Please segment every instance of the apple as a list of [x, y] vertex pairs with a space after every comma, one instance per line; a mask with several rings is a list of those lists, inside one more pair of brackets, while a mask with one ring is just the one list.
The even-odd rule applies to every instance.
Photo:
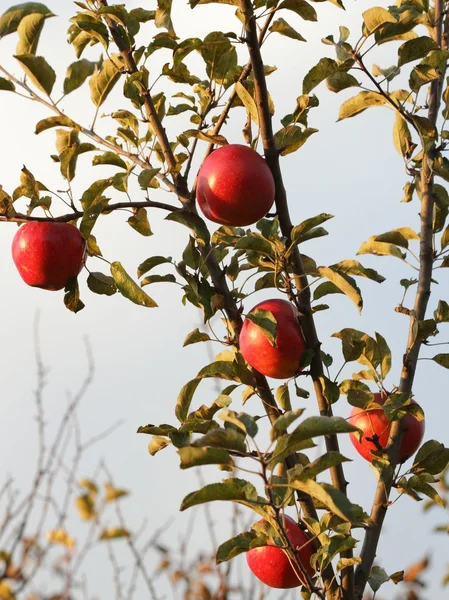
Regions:
[[[255, 576], [264, 583], [272, 588], [287, 589], [297, 587], [306, 583], [299, 579], [284, 550], [276, 546], [272, 543], [268, 545], [251, 549], [246, 553], [247, 563], [250, 569]], [[310, 564], [310, 559], [313, 553], [315, 552], [308, 536], [291, 518], [285, 515], [284, 518], [284, 527], [291, 545], [296, 549], [299, 560], [310, 576], [313, 577], [314, 571]], [[259, 523], [265, 522], [263, 518]]]
[[265, 160], [254, 150], [247, 146], [236, 144], [230, 144], [219, 148], [212, 152], [206, 159], [199, 170], [197, 184], [196, 195], [199, 206], [205, 217], [212, 221], [223, 225], [238, 226], [250, 225], [263, 218], [270, 209], [273, 203], [275, 194], [275, 186], [272, 174]]
[[69, 223], [45, 221], [30, 221], [20, 227], [13, 238], [12, 247], [12, 254], [15, 265], [26, 284], [48, 290], [59, 290], [65, 287], [69, 278], [77, 276], [84, 264], [85, 248], [85, 242], [77, 228]]
[[301, 370], [299, 365], [301, 356], [306, 349], [306, 343], [299, 322], [297, 309], [288, 301], [280, 299], [271, 299], [262, 302], [255, 306], [250, 312], [260, 309], [270, 311], [277, 321], [277, 337], [275, 346], [267, 339], [260, 327], [248, 319], [245, 319], [240, 335], [239, 342], [241, 352], [248, 364], [264, 375], [274, 378], [283, 379], [294, 377]]
[[[386, 447], [389, 438], [391, 423], [382, 409], [364, 410], [360, 408], [354, 407], [349, 418], [349, 422], [353, 425], [362, 430], [363, 434], [360, 442], [353, 433], [350, 433], [350, 438], [358, 453], [369, 462], [373, 461], [372, 451], [378, 449], [374, 443], [368, 439], [373, 437], [375, 433], [378, 437], [378, 442], [382, 448]], [[419, 447], [423, 438], [425, 427], [425, 420], [419, 421], [411, 414], [407, 414], [404, 418], [405, 430], [398, 453], [398, 463], [403, 463], [415, 453]], [[374, 393], [374, 401], [381, 405], [385, 402], [387, 395], [380, 393]]]

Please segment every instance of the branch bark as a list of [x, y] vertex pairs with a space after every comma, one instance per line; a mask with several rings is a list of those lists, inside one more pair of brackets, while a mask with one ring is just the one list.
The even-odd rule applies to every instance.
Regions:
[[[283, 235], [286, 239], [286, 247], [291, 245], [291, 231], [293, 227], [289, 212], [286, 192], [283, 182], [279, 159], [279, 153], [275, 144], [269, 105], [269, 99], [254, 12], [251, 0], [239, 0], [239, 7], [245, 18], [245, 34], [254, 76], [255, 97], [259, 118], [260, 132], [266, 160], [272, 172], [275, 183], [275, 201], [281, 229]], [[321, 415], [332, 416], [332, 409], [324, 395], [321, 380], [324, 374], [323, 366], [320, 354], [320, 345], [311, 309], [311, 301], [310, 290], [302, 257], [296, 246], [292, 254], [292, 265], [297, 293], [295, 299], [300, 315], [301, 325], [308, 347], [314, 350], [314, 354], [311, 366], [311, 374], [320, 412]], [[342, 576], [343, 599], [352, 600], [353, 581], [353, 568], [343, 569]], [[330, 469], [333, 485], [345, 494], [347, 485], [342, 466], [339, 465]], [[339, 443], [336, 435], [325, 437], [326, 451], [339, 451]], [[329, 593], [329, 598], [339, 597], [332, 594], [337, 593], [334, 588]], [[343, 554], [348, 558], [352, 556], [352, 551], [348, 551]]]
[[[413, 310], [410, 316], [410, 325], [406, 350], [404, 358], [399, 389], [400, 393], [411, 394], [422, 341], [418, 339], [414, 330], [416, 321], [425, 319], [428, 303], [430, 296], [434, 255], [433, 242], [433, 223], [434, 201], [433, 191], [434, 181], [432, 166], [436, 148], [435, 144], [424, 153], [421, 174], [420, 249], [419, 260], [420, 264], [418, 286]], [[387, 511], [399, 447], [404, 433], [404, 424], [402, 420], [393, 422], [386, 451], [392, 468], [390, 473], [384, 473], [380, 475], [371, 512], [372, 525], [366, 532], [361, 553], [362, 562], [356, 567], [355, 584], [355, 600], [362, 600], [370, 571], [376, 555], [379, 538]], [[443, 33], [444, 0], [436, 0], [435, 5], [433, 38], [443, 49], [447, 49], [447, 33], [449, 25], [449, 19], [446, 15], [444, 32]], [[444, 72], [439, 79], [432, 81], [430, 88], [428, 117], [433, 126], [436, 126], [443, 88]]]

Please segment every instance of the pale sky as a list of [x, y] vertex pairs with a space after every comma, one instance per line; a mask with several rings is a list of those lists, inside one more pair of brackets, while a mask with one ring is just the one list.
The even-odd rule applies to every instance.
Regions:
[[[132, 490], [132, 496], [122, 502], [132, 529], [148, 518], [150, 531], [169, 519], [175, 521], [164, 537], [164, 543], [175, 545], [187, 525], [188, 514], [177, 513], [183, 496], [200, 486], [194, 471], [180, 472], [176, 452], [170, 448], [151, 458], [146, 450], [149, 437], [134, 434], [140, 424], [176, 423], [173, 411], [179, 389], [209, 360], [205, 344], [181, 348], [186, 333], [202, 324], [197, 309], [182, 306], [179, 287], [167, 284], [145, 288], [160, 306], [151, 310], [133, 305], [118, 294], [110, 298], [92, 294], [85, 285], [86, 271], [79, 278], [85, 309], [75, 316], [63, 307], [63, 292], [48, 292], [27, 287], [16, 273], [9, 250], [17, 225], [1, 223], [0, 258], [2, 333], [0, 354], [4, 375], [2, 381], [3, 412], [0, 424], [0, 455], [10, 458], [0, 468], [0, 482], [12, 472], [22, 488], [33, 473], [36, 441], [35, 409], [32, 394], [35, 384], [32, 326], [37, 310], [40, 314], [42, 354], [50, 370], [46, 398], [49, 430], [66, 404], [66, 391], [77, 387], [86, 370], [83, 336], [89, 336], [96, 364], [95, 380], [80, 409], [82, 433], [87, 439], [122, 418], [125, 422], [113, 435], [92, 450], [83, 465], [83, 475], [90, 476], [100, 456], [105, 457], [118, 485]], [[320, 129], [301, 150], [283, 159], [282, 164], [294, 224], [324, 211], [337, 216], [326, 225], [331, 235], [308, 243], [303, 249], [321, 265], [354, 258], [358, 248], [369, 236], [402, 226], [418, 227], [418, 203], [400, 204], [405, 177], [402, 161], [392, 144], [393, 115], [385, 109], [371, 109], [355, 119], [336, 123], [340, 103], [352, 94], [351, 89], [336, 96], [321, 85], [316, 91], [321, 105], [310, 113], [309, 126]], [[359, 281], [366, 305], [361, 317], [346, 297], [329, 297], [332, 310], [317, 314], [317, 323], [324, 350], [334, 354], [336, 365], [340, 364], [339, 343], [330, 335], [346, 326], [385, 336], [393, 351], [394, 363], [387, 385], [397, 384], [409, 320], [393, 311], [403, 295], [398, 280], [416, 274], [395, 259], [364, 257], [360, 261], [388, 277], [382, 285], [366, 280]], [[372, 2], [349, 2], [345, 13], [329, 3], [313, 4], [319, 14], [319, 23], [304, 22], [292, 15], [287, 18], [311, 44], [302, 44], [273, 34], [264, 48], [266, 63], [279, 68], [268, 80], [278, 120], [293, 109], [305, 74], [323, 56], [333, 56], [331, 47], [322, 45], [319, 39], [331, 33], [338, 36], [338, 26], [345, 24], [353, 33], [352, 40], [359, 38], [361, 14]], [[63, 189], [65, 185], [49, 155], [54, 153], [54, 131], [33, 135], [36, 121], [51, 115], [42, 107], [2, 91], [0, 183], [10, 194], [18, 184], [22, 164], [51, 189]], [[443, 510], [436, 508], [424, 517], [420, 505], [405, 497], [389, 511], [377, 561], [390, 573], [401, 570], [427, 552], [432, 553], [434, 569], [426, 597], [441, 600], [447, 595], [439, 586], [448, 557], [448, 538], [430, 534], [433, 525], [448, 520]], [[156, 210], [148, 213], [154, 236], [144, 239], [126, 224], [127, 215], [114, 214], [100, 219], [94, 231], [105, 258], [121, 261], [131, 275], [143, 260], [155, 254], [179, 258], [188, 237], [180, 225], [164, 223]], [[415, 397], [426, 412], [426, 438], [448, 443], [447, 372], [430, 361], [421, 361], [415, 387]], [[58, 73], [55, 98], [62, 86], [66, 66], [76, 58], [66, 39], [67, 21], [76, 8], [70, 1], [47, 0], [47, 4], [59, 17], [47, 20], [39, 48]], [[178, 37], [204, 37], [210, 30], [240, 31], [231, 6], [203, 6], [192, 12], [185, 1], [175, 0], [174, 21]], [[354, 460], [346, 466], [350, 498], [369, 511], [376, 483], [374, 471], [356, 453], [347, 438], [341, 437], [342, 454]], [[88, 126], [95, 112], [85, 84], [62, 104], [66, 113]], [[91, 560], [87, 566], [92, 597], [112, 598], [113, 588], [108, 565]], [[107, 176], [114, 168], [91, 167], [92, 153], [78, 159], [78, 176], [73, 185], [76, 198], [96, 179]], [[231, 536], [227, 527], [229, 510], [223, 503], [212, 505], [219, 543]], [[11, 57], [17, 40], [13, 35], [1, 41], [0, 62], [20, 77], [20, 68]], [[369, 60], [387, 68], [396, 61], [396, 46], [390, 43]], [[224, 130], [230, 142], [242, 143], [243, 110], [237, 110], [237, 122]], [[210, 544], [201, 519], [197, 519], [191, 553]], [[445, 273], [439, 270], [430, 310], [446, 295]], [[99, 113], [127, 107], [116, 89]], [[194, 403], [209, 403], [215, 398], [213, 387], [202, 383]], [[171, 61], [169, 50], [149, 66], [153, 78], [160, 64]], [[219, 481], [223, 474], [212, 466], [203, 472], [208, 481]], [[316, 412], [313, 399], [295, 402], [295, 407], [306, 406], [308, 417]], [[106, 271], [107, 263], [89, 258], [89, 269]], [[343, 396], [335, 410], [346, 417], [350, 409]], [[247, 309], [270, 294], [260, 293], [251, 297]], [[261, 413], [254, 397], [247, 405], [248, 412]], [[171, 93], [173, 85], [160, 80], [156, 88]], [[97, 45], [85, 55], [93, 60], [101, 52]], [[155, 193], [151, 198], [175, 202], [167, 194]], [[396, 590], [385, 585], [384, 598], [393, 598]], [[99, 120], [100, 131], [108, 132], [107, 119]], [[174, 117], [172, 127], [181, 127], [182, 117]], [[125, 1], [128, 9], [144, 3]], [[1, 13], [10, 3], [0, 0]], [[432, 349], [424, 349], [423, 356], [433, 356]], [[447, 325], [440, 326], [443, 340]], [[170, 597], [168, 586], [160, 591]], [[268, 598], [280, 598], [274, 591]]]

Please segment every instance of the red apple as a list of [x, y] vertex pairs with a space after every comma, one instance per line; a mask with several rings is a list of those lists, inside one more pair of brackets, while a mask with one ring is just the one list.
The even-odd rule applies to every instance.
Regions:
[[78, 229], [74, 226], [68, 223], [40, 221], [32, 221], [21, 226], [13, 238], [12, 247], [12, 254], [14, 262], [22, 278], [28, 285], [49, 290], [59, 290], [65, 287], [70, 277], [77, 276], [84, 263], [85, 243]]
[[[269, 543], [268, 545], [252, 549], [246, 553], [247, 563], [250, 569], [257, 578], [267, 585], [273, 588], [287, 589], [297, 587], [306, 583], [299, 579], [284, 550]], [[314, 551], [308, 535], [288, 516], [284, 516], [284, 527], [291, 545], [296, 549], [299, 560], [306, 570], [310, 577], [313, 577], [314, 571], [310, 564], [310, 559]], [[265, 522], [263, 519], [258, 522]]]
[[255, 151], [244, 145], [232, 144], [218, 148], [208, 156], [199, 170], [196, 194], [197, 200], [201, 210], [206, 217], [212, 221], [223, 225], [240, 226], [250, 225], [264, 217], [273, 204], [275, 193], [275, 186], [272, 174], [265, 160]]
[[[350, 438], [354, 446], [361, 456], [370, 462], [374, 459], [371, 452], [378, 449], [375, 444], [366, 438], [371, 438], [376, 434], [378, 437], [378, 442], [382, 448], [386, 447], [389, 438], [391, 423], [382, 409], [365, 410], [354, 407], [349, 418], [349, 422], [353, 425], [362, 430], [363, 434], [360, 442], [353, 433], [350, 433]], [[406, 430], [403, 436], [399, 450], [398, 457], [398, 463], [403, 463], [415, 453], [419, 447], [423, 438], [425, 427], [425, 420], [419, 421], [411, 414], [407, 414], [404, 418], [404, 422]], [[387, 397], [385, 394], [374, 393], [374, 401], [382, 406]]]
[[249, 319], [245, 319], [240, 335], [240, 350], [247, 363], [264, 375], [275, 378], [282, 379], [293, 377], [301, 370], [299, 365], [300, 359], [306, 347], [304, 337], [298, 321], [298, 311], [290, 302], [280, 299], [270, 299], [262, 302], [255, 306], [251, 312], [257, 309], [271, 311], [277, 322], [277, 333], [276, 346], [272, 345], [261, 329]]

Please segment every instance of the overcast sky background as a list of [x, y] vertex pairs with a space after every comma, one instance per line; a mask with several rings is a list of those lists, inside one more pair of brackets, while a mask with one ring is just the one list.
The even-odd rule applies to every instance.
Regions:
[[[156, 310], [135, 306], [118, 294], [110, 298], [93, 295], [85, 286], [86, 271], [79, 278], [85, 309], [75, 316], [63, 307], [63, 292], [52, 293], [25, 286], [12, 264], [10, 247], [16, 224], [2, 224], [0, 258], [2, 334], [0, 352], [3, 374], [0, 390], [3, 408], [0, 426], [1, 481], [12, 473], [23, 490], [33, 472], [36, 449], [35, 409], [32, 393], [36, 381], [33, 348], [33, 322], [39, 310], [42, 354], [50, 369], [46, 400], [49, 431], [66, 405], [66, 390], [75, 390], [87, 371], [83, 338], [88, 335], [95, 359], [96, 376], [79, 412], [85, 440], [122, 418], [125, 423], [110, 437], [91, 450], [83, 465], [83, 476], [90, 477], [101, 455], [105, 457], [118, 485], [132, 490], [132, 496], [122, 502], [131, 528], [138, 528], [143, 519], [149, 519], [149, 532], [170, 518], [174, 522], [164, 536], [164, 542], [175, 547], [187, 525], [188, 515], [177, 513], [182, 498], [200, 485], [194, 471], [180, 472], [176, 452], [171, 448], [151, 458], [147, 451], [148, 437], [134, 434], [139, 424], [176, 423], [173, 411], [178, 391], [209, 359], [205, 344], [181, 348], [186, 333], [201, 325], [201, 315], [191, 306], [183, 307], [178, 286], [158, 285], [146, 289], [159, 305]], [[324, 211], [337, 216], [326, 225], [331, 236], [307, 243], [303, 250], [323, 265], [354, 258], [358, 248], [369, 236], [402, 226], [418, 227], [418, 203], [400, 204], [405, 178], [402, 161], [392, 145], [393, 114], [385, 109], [371, 109], [355, 119], [336, 123], [338, 108], [351, 91], [335, 96], [323, 86], [316, 90], [321, 106], [311, 111], [309, 125], [320, 130], [300, 151], [283, 159], [282, 164], [294, 224]], [[340, 343], [329, 336], [346, 326], [384, 335], [393, 350], [393, 368], [387, 382], [390, 387], [398, 383], [409, 320], [393, 311], [403, 295], [398, 279], [414, 277], [414, 272], [393, 258], [361, 257], [364, 265], [374, 267], [388, 279], [381, 285], [363, 279], [360, 283], [366, 305], [361, 317], [347, 298], [329, 297], [332, 310], [317, 314], [317, 323], [324, 350], [333, 354], [338, 369]], [[323, 56], [333, 57], [332, 49], [319, 41], [330, 32], [338, 37], [338, 25], [350, 27], [353, 41], [359, 38], [361, 14], [372, 2], [349, 2], [345, 13], [329, 3], [313, 4], [319, 14], [319, 23], [307, 23], [292, 14], [283, 15], [310, 42], [306, 45], [272, 34], [264, 49], [266, 63], [279, 68], [268, 80], [276, 108], [276, 122], [293, 110], [305, 73]], [[51, 189], [65, 189], [57, 166], [49, 157], [54, 151], [54, 130], [34, 136], [35, 122], [50, 115], [45, 108], [2, 91], [0, 183], [10, 194], [18, 184], [22, 164]], [[448, 596], [439, 586], [449, 557], [447, 537], [430, 534], [433, 525], [448, 519], [440, 508], [423, 517], [420, 505], [405, 497], [388, 514], [377, 560], [390, 574], [402, 569], [428, 552], [433, 556], [432, 582], [425, 597], [439, 600]], [[126, 224], [127, 213], [102, 217], [93, 231], [106, 259], [120, 260], [131, 275], [145, 258], [158, 254], [179, 258], [189, 236], [180, 225], [164, 223], [156, 210], [149, 214], [154, 237], [142, 238]], [[437, 439], [448, 444], [447, 372], [428, 360], [420, 363], [414, 395], [426, 412], [426, 439]], [[75, 59], [73, 49], [65, 42], [68, 19], [77, 9], [71, 2], [50, 0], [46, 3], [59, 17], [47, 20], [39, 49], [58, 73], [54, 96], [58, 98], [67, 65]], [[213, 30], [241, 32], [230, 6], [203, 6], [192, 12], [185, 1], [175, 0], [174, 23], [179, 38], [202, 36]], [[341, 438], [342, 453], [355, 461], [346, 466], [350, 498], [369, 510], [376, 483], [374, 471], [357, 455], [346, 437]], [[103, 599], [114, 597], [109, 565], [96, 555], [87, 565], [91, 596]], [[73, 187], [77, 199], [93, 180], [108, 176], [115, 168], [91, 166], [92, 152], [80, 157]], [[69, 96], [63, 106], [68, 115], [88, 126], [94, 114], [87, 84]], [[20, 77], [22, 72], [12, 57], [17, 39], [13, 35], [1, 42], [0, 62]], [[228, 508], [222, 503], [212, 506], [220, 543], [229, 537]], [[396, 44], [388, 44], [366, 61], [386, 68], [396, 61]], [[223, 131], [230, 142], [242, 143], [243, 109], [237, 109], [235, 122]], [[202, 519], [198, 518], [191, 544], [192, 554], [209, 543]], [[447, 274], [440, 270], [431, 303], [432, 310], [440, 298], [447, 298]], [[99, 113], [127, 107], [117, 87]], [[195, 405], [213, 401], [215, 391], [204, 383], [195, 397]], [[172, 59], [168, 50], [150, 62], [150, 76], [153, 81], [160, 65]], [[294, 401], [295, 407], [306, 406], [308, 417], [316, 412], [313, 399]], [[98, 120], [98, 129], [105, 134], [115, 131], [107, 118]], [[89, 258], [89, 269], [107, 271], [106, 263]], [[222, 474], [214, 468], [204, 470], [204, 477], [219, 481]], [[346, 417], [350, 410], [343, 396], [335, 410]], [[153, 3], [126, 1], [126, 7], [154, 8]], [[273, 291], [251, 296], [247, 310]], [[173, 86], [162, 79], [155, 88], [170, 94]], [[247, 410], [261, 413], [255, 397], [248, 402]], [[172, 117], [172, 126], [180, 133], [183, 117]], [[86, 53], [87, 58], [97, 58], [101, 50], [98, 45]], [[386, 586], [381, 598], [393, 598], [396, 590]], [[151, 198], [175, 201], [162, 192]], [[1, 13], [11, 4], [0, 0]], [[160, 586], [161, 594], [169, 594], [169, 586]], [[192, 56], [190, 65], [201, 64]], [[113, 191], [114, 200], [124, 197]], [[447, 332], [443, 323], [441, 341]], [[422, 354], [433, 356], [431, 348]]]

